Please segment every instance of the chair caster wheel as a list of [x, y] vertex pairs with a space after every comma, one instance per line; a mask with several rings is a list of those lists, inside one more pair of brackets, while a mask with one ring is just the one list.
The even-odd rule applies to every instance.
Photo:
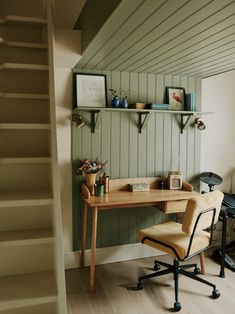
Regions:
[[181, 310], [181, 306], [180, 302], [175, 302], [174, 305], [174, 310], [176, 311], [180, 311]]
[[194, 274], [197, 275], [201, 273], [201, 272], [200, 268], [196, 267], [194, 269]]
[[155, 263], [154, 268], [153, 266], [154, 271], [159, 271], [161, 268], [160, 264], [156, 262]]
[[214, 291], [213, 289], [212, 295], [213, 299], [216, 299], [220, 297], [220, 293], [216, 288]]
[[142, 290], [144, 288], [142, 280], [141, 282], [140, 280], [137, 284], [137, 290]]

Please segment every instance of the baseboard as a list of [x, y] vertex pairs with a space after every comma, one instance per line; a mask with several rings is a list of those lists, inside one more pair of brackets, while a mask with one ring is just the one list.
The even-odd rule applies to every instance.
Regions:
[[[163, 255], [164, 253], [159, 250], [154, 249], [148, 246], [146, 246], [140, 243], [132, 244], [101, 248], [97, 248], [96, 251], [95, 261], [96, 265], [100, 264], [104, 264], [124, 261], [134, 259], [145, 258], [147, 257]], [[80, 267], [80, 251], [76, 251], [72, 252], [65, 252], [65, 269], [71, 269]], [[90, 249], [85, 251], [85, 266], [90, 266]]]

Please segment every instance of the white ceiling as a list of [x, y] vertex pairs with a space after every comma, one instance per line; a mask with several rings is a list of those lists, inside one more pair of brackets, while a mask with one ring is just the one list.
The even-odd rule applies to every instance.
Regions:
[[58, 28], [72, 29], [74, 26], [86, 1], [87, 0], [55, 0], [55, 4], [54, 15], [55, 26]]
[[106, 22], [84, 52], [78, 66], [90, 69], [101, 70], [126, 71], [165, 74], [184, 75], [198, 77], [205, 77], [235, 69], [235, 1], [225, 0], [123, 0]]

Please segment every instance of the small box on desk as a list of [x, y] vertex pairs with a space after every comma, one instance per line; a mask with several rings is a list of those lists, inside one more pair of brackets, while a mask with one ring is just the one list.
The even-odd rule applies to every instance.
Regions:
[[148, 183], [136, 183], [132, 184], [129, 184], [129, 190], [133, 192], [138, 191], [148, 191], [150, 187]]

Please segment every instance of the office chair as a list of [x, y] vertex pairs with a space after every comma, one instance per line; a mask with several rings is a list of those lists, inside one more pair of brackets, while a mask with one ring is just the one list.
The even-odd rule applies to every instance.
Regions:
[[[141, 230], [139, 232], [140, 239], [142, 243], [162, 251], [171, 255], [174, 257], [173, 265], [158, 261], [155, 261], [154, 269], [156, 272], [138, 278], [137, 289], [139, 290], [143, 289], [143, 281], [147, 279], [173, 273], [175, 286], [175, 295], [174, 310], [178, 312], [181, 308], [181, 305], [178, 299], [178, 278], [180, 273], [190, 278], [210, 286], [213, 288], [212, 295], [213, 298], [218, 298], [220, 294], [215, 285], [197, 276], [200, 272], [200, 270], [196, 264], [179, 265], [179, 261], [185, 261], [202, 252], [210, 246], [213, 234], [213, 225], [217, 222], [223, 197], [223, 193], [219, 191], [213, 191], [210, 193], [198, 195], [198, 197], [192, 198], [188, 201], [182, 224], [177, 222], [170, 221]], [[194, 267], [194, 274], [185, 270]], [[160, 271], [160, 265], [164, 266], [166, 269]], [[208, 228], [209, 228], [209, 231], [203, 231]]]

